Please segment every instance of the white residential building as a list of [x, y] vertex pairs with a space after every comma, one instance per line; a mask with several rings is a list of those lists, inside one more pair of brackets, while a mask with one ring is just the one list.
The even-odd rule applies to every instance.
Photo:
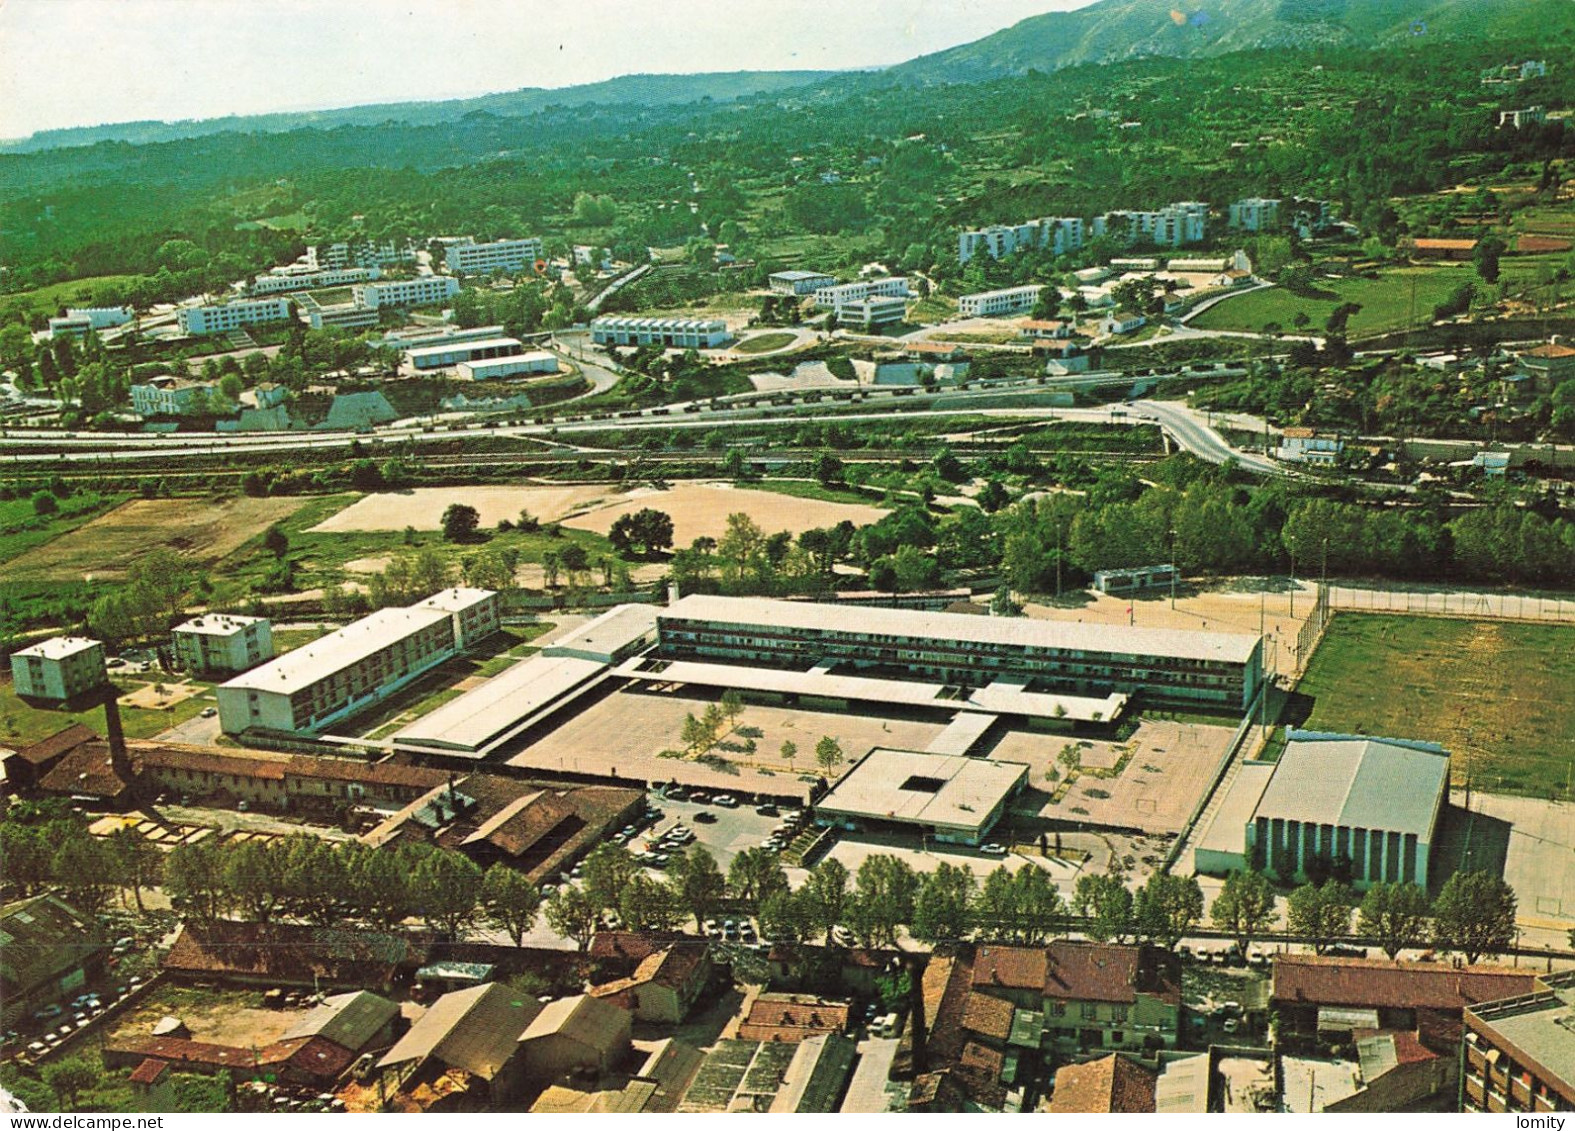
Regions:
[[163, 375], [131, 387], [130, 392], [133, 410], [143, 416], [179, 416], [199, 414], [207, 410], [210, 395], [216, 386], [210, 383], [195, 381], [170, 375]]
[[443, 302], [457, 295], [460, 289], [459, 281], [455, 277], [432, 275], [409, 280], [359, 284], [352, 289], [356, 305], [373, 310], [383, 307], [415, 307]]
[[857, 326], [865, 330], [902, 322], [906, 316], [907, 299], [900, 296], [872, 296], [861, 299], [842, 303], [837, 309], [836, 317], [842, 325]]
[[1179, 246], [1200, 242], [1205, 238], [1208, 212], [1208, 204], [1201, 202], [1176, 202], [1156, 211], [1112, 211], [1093, 219], [1091, 226], [1094, 237], [1105, 236], [1128, 243], [1147, 241], [1159, 246]]
[[1228, 205], [1227, 228], [1252, 232], [1268, 230], [1274, 228], [1278, 223], [1281, 201], [1276, 198], [1244, 198]]
[[772, 293], [781, 295], [800, 296], [813, 293], [821, 288], [833, 286], [837, 283], [835, 277], [820, 272], [793, 270], [772, 273], [767, 279]]
[[467, 362], [513, 356], [522, 352], [522, 344], [516, 337], [498, 336], [476, 340], [415, 348], [406, 351], [406, 357], [413, 369], [420, 371], [430, 371], [448, 368]]
[[1546, 120], [1546, 107], [1541, 105], [1537, 105], [1527, 108], [1499, 112], [1497, 127], [1501, 129], [1507, 126], [1518, 130], [1527, 125], [1540, 124]]
[[172, 644], [176, 667], [195, 674], [237, 674], [273, 658], [274, 650], [270, 620], [258, 617], [211, 613], [195, 617], [177, 626], [172, 632]]
[[489, 274], [495, 271], [516, 274], [534, 266], [537, 260], [543, 259], [543, 244], [539, 238], [524, 239], [506, 239], [485, 243], [468, 242], [451, 244], [444, 249], [444, 263], [449, 272], [459, 275]]
[[458, 379], [467, 380], [503, 379], [508, 377], [556, 374], [559, 370], [559, 361], [556, 355], [547, 351], [533, 351], [494, 358], [460, 363], [455, 367]]
[[1141, 328], [1147, 324], [1147, 319], [1144, 315], [1128, 311], [1117, 311], [1105, 316], [1098, 323], [1101, 334], [1107, 336], [1129, 333]]
[[257, 295], [276, 294], [318, 288], [346, 286], [379, 278], [381, 273], [377, 268], [346, 268], [299, 272], [277, 269], [267, 274], [255, 276], [249, 287], [251, 293]]
[[310, 295], [301, 295], [298, 301], [300, 313], [312, 329], [336, 328], [349, 329], [365, 328], [379, 325], [379, 316], [377, 310], [359, 305], [353, 302], [323, 306]]
[[959, 236], [958, 261], [963, 266], [979, 253], [999, 259], [1025, 249], [1048, 248], [1053, 255], [1059, 256], [1081, 248], [1086, 236], [1085, 221], [1079, 217], [1048, 217], [1013, 225], [993, 225], [982, 229], [962, 232]]
[[821, 287], [815, 290], [814, 295], [816, 307], [822, 310], [832, 310], [840, 319], [844, 305], [861, 302], [870, 298], [907, 298], [910, 294], [907, 277], [887, 277]]
[[289, 319], [289, 300], [282, 298], [239, 300], [219, 305], [207, 305], [181, 308], [176, 316], [181, 333], [195, 336], [225, 333], [250, 325], [281, 321]]
[[990, 317], [1018, 313], [1032, 309], [1037, 302], [1040, 292], [1044, 289], [1042, 285], [1027, 285], [960, 296], [958, 301], [960, 315], [964, 317]]
[[400, 248], [391, 240], [380, 243], [369, 240], [343, 241], [325, 245], [318, 245], [308, 250], [307, 260], [309, 264], [332, 269], [351, 267], [385, 267], [405, 263], [414, 263], [416, 258], [414, 249], [408, 247]]
[[1276, 458], [1285, 462], [1304, 463], [1317, 466], [1333, 466], [1337, 463], [1344, 444], [1338, 436], [1319, 435], [1314, 429], [1303, 427], [1292, 427], [1284, 430], [1275, 453]]
[[616, 316], [602, 316], [593, 320], [590, 325], [593, 341], [598, 344], [625, 346], [659, 345], [670, 348], [718, 348], [726, 344], [731, 336], [723, 320], [704, 320], [673, 318], [647, 318]]
[[500, 624], [500, 595], [489, 590], [449, 589], [408, 608], [384, 608], [324, 637], [278, 657], [216, 688], [222, 730], [233, 735], [252, 729], [312, 735], [401, 688], [426, 671], [495, 632]]
[[49, 639], [12, 653], [11, 664], [14, 691], [20, 697], [53, 702], [66, 702], [104, 685], [108, 681], [102, 642], [82, 637], [63, 636]]
[[51, 338], [60, 335], [82, 336], [89, 332], [119, 326], [131, 322], [136, 314], [131, 307], [113, 307], [109, 308], [68, 308], [64, 317], [51, 317], [48, 322], [48, 328]]

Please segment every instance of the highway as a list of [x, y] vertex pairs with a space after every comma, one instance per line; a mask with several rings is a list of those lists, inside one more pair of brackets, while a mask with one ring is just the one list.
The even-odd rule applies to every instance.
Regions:
[[1260, 454], [1233, 448], [1195, 412], [1176, 402], [1148, 401], [1133, 404], [1128, 411], [1135, 419], [1156, 422], [1184, 450], [1210, 463], [1220, 464], [1233, 459], [1244, 470], [1263, 475], [1285, 475], [1290, 473], [1285, 466]]

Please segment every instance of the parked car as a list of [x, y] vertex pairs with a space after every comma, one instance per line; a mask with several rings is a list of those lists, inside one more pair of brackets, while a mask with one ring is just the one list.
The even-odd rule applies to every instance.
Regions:
[[200, 713], [200, 717], [206, 719], [217, 717], [218, 712], [215, 707], [206, 707]]
[[986, 855], [999, 856], [1007, 855], [1005, 847], [997, 843], [991, 842], [981, 846], [980, 851]]
[[701, 811], [694, 814], [693, 819], [698, 823], [715, 823], [718, 819], [716, 815], [708, 811]]
[[779, 811], [775, 806], [768, 803], [756, 807], [755, 811], [758, 815], [772, 817], [779, 815]]
[[711, 803], [711, 798], [709, 794], [703, 791], [696, 791], [689, 793], [689, 801], [694, 804], [707, 805]]
[[57, 1003], [51, 1003], [34, 1012], [33, 1017], [37, 1020], [48, 1020], [60, 1016], [64, 1011], [63, 1007]]
[[722, 794], [714, 797], [714, 804], [720, 807], [732, 809], [739, 807], [739, 801], [731, 795], [727, 794]]

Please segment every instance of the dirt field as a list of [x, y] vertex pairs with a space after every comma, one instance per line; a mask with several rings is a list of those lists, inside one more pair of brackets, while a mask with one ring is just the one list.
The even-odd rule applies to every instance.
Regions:
[[9, 580], [55, 581], [123, 578], [131, 563], [159, 548], [167, 547], [198, 563], [212, 564], [304, 505], [305, 499], [240, 497], [219, 502], [196, 499], [134, 500], [7, 563], [6, 573]]
[[[729, 789], [745, 793], [802, 794], [808, 787], [798, 776], [818, 774], [813, 751], [820, 737], [830, 734], [840, 742], [849, 763], [877, 745], [922, 750], [944, 727], [938, 723], [821, 712], [794, 707], [746, 705], [733, 735], [724, 738], [717, 751], [733, 763], [724, 769], [689, 759], [660, 758], [659, 751], [681, 746], [679, 732], [686, 713], [702, 714], [709, 700], [688, 695], [643, 693], [625, 690], [606, 697], [508, 760], [510, 765], [544, 769], [615, 773], [622, 777], [657, 782], [675, 779], [684, 784]], [[785, 739], [795, 743], [799, 752], [790, 767], [778, 754]], [[742, 751], [747, 736], [756, 743], [757, 754], [749, 755]]]
[[[1084, 771], [1060, 800], [1052, 800], [1052, 792], [1062, 783], [1047, 780], [1046, 771], [1054, 766], [1059, 779], [1065, 777], [1067, 769], [1056, 761], [1069, 740], [1065, 737], [1028, 732], [1009, 732], [990, 753], [990, 758], [1031, 764], [1030, 785], [1033, 792], [1024, 795], [1025, 800], [1037, 802], [1039, 817], [1160, 833], [1179, 832], [1197, 802], [1225, 751], [1232, 732], [1228, 727], [1145, 720], [1125, 743], [1079, 741], [1080, 765]], [[1112, 777], [1098, 777], [1094, 771], [1113, 773], [1119, 765], [1121, 770]]]
[[727, 516], [738, 511], [748, 514], [767, 534], [787, 530], [797, 533], [810, 528], [834, 525], [846, 519], [859, 526], [873, 523], [886, 515], [883, 509], [873, 506], [797, 498], [768, 491], [739, 490], [722, 483], [681, 484], [667, 490], [632, 494], [625, 499], [589, 510], [562, 523], [568, 527], [605, 534], [617, 517], [649, 506], [672, 516], [676, 546], [685, 547], [700, 536], [719, 538], [726, 532]]
[[175, 1016], [185, 1023], [195, 1041], [259, 1049], [276, 1041], [305, 1014], [303, 1010], [261, 1008], [259, 992], [204, 990], [167, 985], [146, 998], [117, 1021], [106, 1036], [108, 1040], [149, 1036], [154, 1025], [165, 1016]]
[[369, 494], [310, 529], [314, 533], [399, 531], [410, 525], [419, 530], [440, 530], [441, 516], [448, 505], [457, 501], [476, 507], [483, 527], [495, 526], [500, 519], [517, 520], [523, 508], [543, 522], [558, 521], [616, 495], [616, 488], [608, 485], [552, 487], [474, 486], [459, 488], [416, 488], [407, 491]]

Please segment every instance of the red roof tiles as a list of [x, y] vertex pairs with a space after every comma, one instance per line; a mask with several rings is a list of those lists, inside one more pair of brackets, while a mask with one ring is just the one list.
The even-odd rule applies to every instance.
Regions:
[[1117, 1053], [1089, 1063], [1065, 1066], [1055, 1073], [1055, 1089], [1048, 1107], [1051, 1112], [1069, 1114], [1150, 1113], [1156, 1111], [1155, 1090], [1157, 1076], [1142, 1066]]
[[1432, 963], [1391, 962], [1383, 959], [1348, 959], [1286, 954], [1275, 957], [1271, 997], [1274, 1001], [1315, 1006], [1365, 1008], [1459, 1010], [1473, 1004], [1530, 993], [1536, 988], [1533, 972], [1500, 967], [1477, 966], [1458, 968]]

